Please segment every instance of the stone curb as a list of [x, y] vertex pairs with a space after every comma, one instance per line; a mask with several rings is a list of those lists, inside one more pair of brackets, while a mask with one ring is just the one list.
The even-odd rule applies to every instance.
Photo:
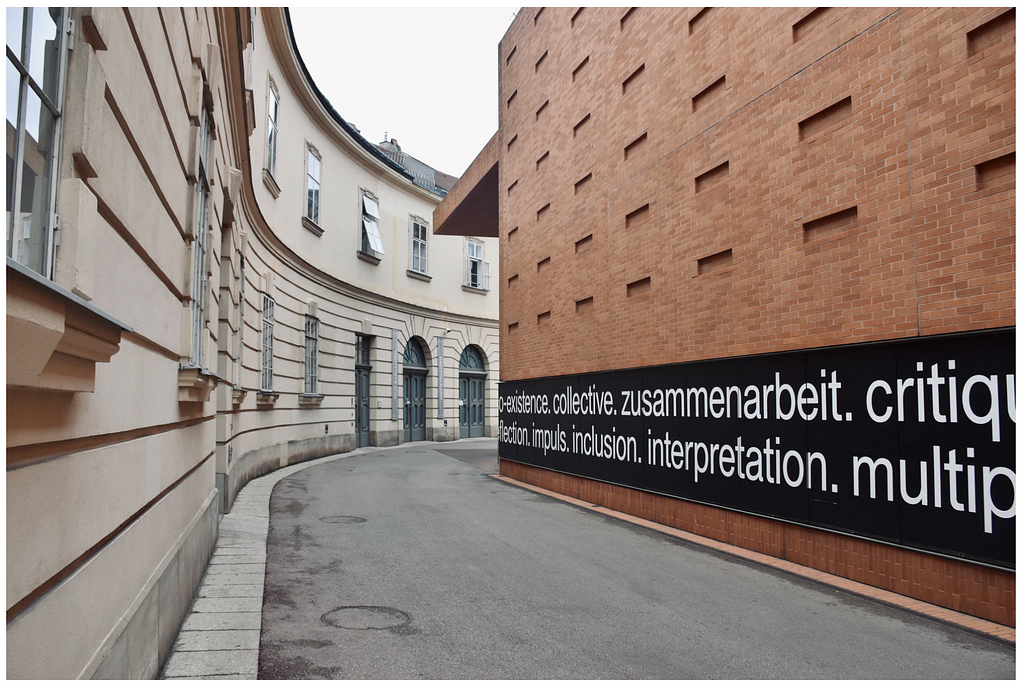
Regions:
[[430, 448], [476, 441], [481, 439], [464, 439], [452, 442], [410, 442], [391, 447], [366, 447], [284, 467], [250, 481], [238, 493], [231, 513], [223, 516], [220, 523], [220, 535], [202, 580], [161, 673], [161, 679], [257, 679], [270, 498], [275, 484], [297, 472], [325, 463], [362, 454], [417, 448]]

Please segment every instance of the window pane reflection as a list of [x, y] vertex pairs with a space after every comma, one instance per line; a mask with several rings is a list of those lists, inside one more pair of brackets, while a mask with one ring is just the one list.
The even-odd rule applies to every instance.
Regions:
[[6, 37], [7, 45], [20, 60], [21, 58], [22, 35], [23, 17], [23, 8], [19, 7], [8, 7], [6, 10]]
[[30, 75], [52, 101], [56, 101], [59, 82], [59, 31], [62, 24], [62, 13], [60, 8], [32, 8], [32, 34], [29, 46], [30, 55], [28, 67]]
[[23, 162], [21, 170], [21, 188], [17, 215], [14, 219], [11, 238], [12, 245], [8, 245], [8, 251], [15, 260], [38, 272], [44, 272], [46, 242], [50, 217], [49, 209], [52, 169], [51, 169], [55, 119], [47, 108], [43, 107], [37, 95], [29, 89], [26, 101], [26, 128], [21, 144], [23, 148]]

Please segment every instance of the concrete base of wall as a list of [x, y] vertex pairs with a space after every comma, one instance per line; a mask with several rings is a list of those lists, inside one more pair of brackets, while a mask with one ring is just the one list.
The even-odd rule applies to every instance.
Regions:
[[108, 637], [106, 650], [97, 652], [96, 658], [78, 677], [96, 679], [155, 679], [167, 657], [204, 574], [218, 537], [220, 518], [218, 504], [222, 501], [215, 489], [178, 541], [176, 546], [165, 558], [140, 594], [139, 599], [125, 615], [127, 622], [117, 636]]
[[1011, 627], [1015, 627], [1015, 573], [1007, 572], [829, 532], [822, 531], [565, 474], [501, 459], [500, 475], [671, 527], [768, 555]]
[[440, 427], [427, 427], [426, 432], [426, 439], [429, 441], [441, 442], [454, 441], [459, 439], [459, 429], [457, 425], [456, 426]]
[[227, 487], [222, 512], [229, 512], [239, 490], [251, 480], [287, 465], [330, 455], [348, 452], [356, 448], [356, 438], [354, 434], [336, 434], [310, 439], [286, 441], [249, 451], [239, 456], [229, 468], [229, 475], [218, 474], [218, 485], [223, 481]]
[[401, 444], [402, 434], [402, 430], [370, 430], [370, 442], [372, 446], [382, 447], [395, 446]]

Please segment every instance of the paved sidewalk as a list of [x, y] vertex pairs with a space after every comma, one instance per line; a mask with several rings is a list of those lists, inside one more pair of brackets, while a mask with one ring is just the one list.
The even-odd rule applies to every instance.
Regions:
[[[217, 545], [192, 606], [186, 616], [161, 675], [161, 679], [257, 679], [270, 497], [276, 483], [297, 472], [319, 464], [366, 453], [423, 446], [436, 449], [454, 446], [454, 443], [412, 442], [393, 447], [367, 447], [285, 467], [250, 481], [237, 495], [231, 513], [222, 517]], [[457, 443], [464, 444], [480, 440], [466, 439]]]

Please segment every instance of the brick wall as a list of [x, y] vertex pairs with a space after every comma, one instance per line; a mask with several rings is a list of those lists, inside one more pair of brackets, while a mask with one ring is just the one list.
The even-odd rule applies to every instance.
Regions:
[[923, 601], [1006, 625], [1015, 627], [1015, 574], [828, 532], [821, 531], [591, 480], [501, 459], [500, 472], [504, 476], [638, 517], [884, 589]]
[[509, 380], [1015, 325], [1014, 11], [1001, 9], [905, 9], [584, 8], [523, 8], [502, 42], [499, 104], [502, 378]]

